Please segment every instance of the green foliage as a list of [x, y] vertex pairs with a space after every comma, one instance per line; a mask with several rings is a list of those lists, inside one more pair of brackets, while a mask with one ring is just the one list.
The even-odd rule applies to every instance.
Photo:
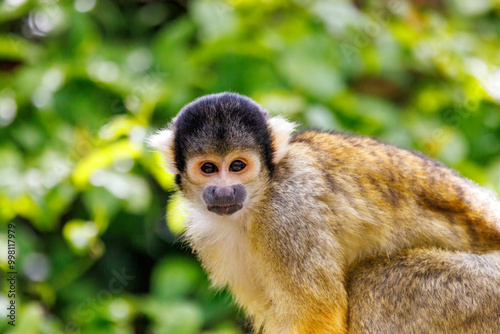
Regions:
[[167, 123], [184, 104], [201, 95], [228, 90], [250, 96], [274, 113], [279, 113], [308, 127], [346, 131], [375, 136], [402, 147], [419, 150], [459, 170], [462, 174], [495, 191], [500, 191], [500, 72], [497, 52], [500, 48], [500, 4], [494, 0], [440, 1], [340, 1], [230, 0], [156, 1], [50, 0], [7, 0], [0, 4], [0, 221], [1, 310], [7, 306], [7, 223], [16, 224], [17, 316], [16, 328], [0, 322], [1, 333], [243, 333], [243, 321], [227, 293], [210, 290], [205, 274], [178, 237], [183, 229], [182, 199], [176, 197], [165, 207], [174, 187], [173, 177], [160, 168], [161, 158], [145, 145], [146, 136]]

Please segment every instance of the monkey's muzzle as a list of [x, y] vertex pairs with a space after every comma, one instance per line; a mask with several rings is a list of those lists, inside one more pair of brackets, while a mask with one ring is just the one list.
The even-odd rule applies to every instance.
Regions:
[[246, 199], [246, 191], [243, 185], [233, 185], [229, 186], [211, 186], [206, 188], [203, 192], [202, 198], [206, 202], [208, 211], [221, 215], [230, 215], [242, 209], [244, 200]]

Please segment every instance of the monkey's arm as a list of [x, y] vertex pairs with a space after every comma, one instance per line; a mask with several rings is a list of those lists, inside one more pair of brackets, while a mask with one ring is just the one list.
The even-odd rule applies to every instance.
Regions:
[[349, 298], [349, 332], [353, 334], [369, 333], [373, 334], [400, 333], [445, 333], [468, 334], [478, 333], [487, 334], [500, 333], [500, 253], [493, 253], [485, 255], [478, 255], [461, 252], [452, 252], [433, 249], [429, 250], [408, 250], [389, 256], [373, 256], [357, 262], [352, 266], [347, 287]]

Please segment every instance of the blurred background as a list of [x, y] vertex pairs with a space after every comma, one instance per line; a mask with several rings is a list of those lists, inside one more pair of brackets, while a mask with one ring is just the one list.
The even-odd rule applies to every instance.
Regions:
[[[161, 158], [144, 144], [146, 136], [166, 124], [184, 104], [201, 95], [228, 90], [248, 95], [275, 114], [282, 114], [306, 127], [338, 130], [379, 137], [386, 142], [421, 151], [460, 171], [464, 175], [496, 192], [500, 190], [500, 0], [388, 0], [384, 1], [270, 0], [157, 1], [61, 0], [4, 0], [0, 5], [0, 305], [0, 333], [120, 333], [225, 334], [246, 332], [243, 315], [232, 305], [228, 292], [211, 290], [202, 269], [180, 238], [183, 228], [182, 200], [174, 194], [173, 178], [160, 168]], [[7, 224], [16, 225], [17, 316], [15, 328], [7, 324], [8, 289]]]

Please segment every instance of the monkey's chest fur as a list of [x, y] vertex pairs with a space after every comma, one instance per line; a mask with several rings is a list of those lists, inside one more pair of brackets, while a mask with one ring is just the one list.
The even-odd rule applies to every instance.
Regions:
[[221, 288], [227, 285], [231, 289], [239, 305], [244, 307], [250, 315], [260, 312], [267, 303], [263, 284], [261, 259], [251, 248], [249, 236], [249, 229], [252, 222], [248, 219], [230, 219], [209, 214], [200, 210], [191, 211], [186, 233], [192, 247], [196, 252], [201, 261], [204, 268], [209, 274], [213, 286]]

